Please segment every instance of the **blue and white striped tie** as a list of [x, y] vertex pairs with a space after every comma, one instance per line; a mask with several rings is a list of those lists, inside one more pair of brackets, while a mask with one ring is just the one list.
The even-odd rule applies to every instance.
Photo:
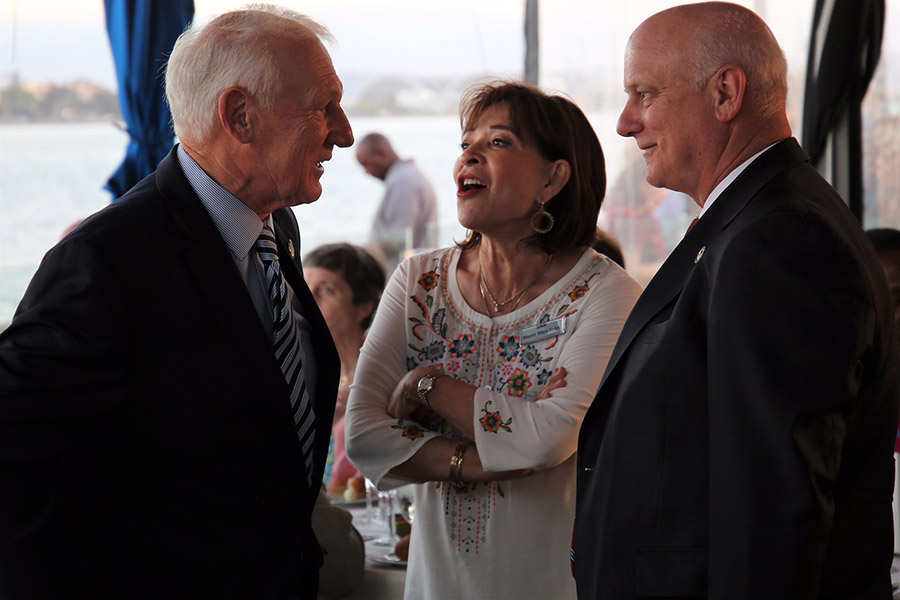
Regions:
[[288, 385], [293, 416], [307, 470], [308, 482], [312, 477], [313, 459], [314, 425], [315, 417], [307, 389], [303, 369], [298, 328], [294, 318], [293, 311], [287, 302], [286, 284], [281, 271], [274, 234], [269, 225], [264, 225], [263, 230], [254, 246], [264, 266], [267, 292], [272, 303], [274, 352]]

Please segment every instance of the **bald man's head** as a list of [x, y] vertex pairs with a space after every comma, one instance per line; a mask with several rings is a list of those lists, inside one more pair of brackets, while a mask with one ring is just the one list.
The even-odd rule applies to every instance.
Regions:
[[379, 179], [384, 180], [390, 168], [399, 158], [393, 149], [389, 141], [382, 133], [370, 133], [361, 139], [356, 145], [356, 158], [367, 173]]
[[688, 74], [697, 90], [702, 89], [716, 72], [725, 65], [734, 65], [744, 70], [748, 83], [744, 101], [745, 109], [763, 118], [785, 113], [787, 97], [787, 63], [784, 53], [766, 23], [754, 12], [740, 5], [724, 2], [705, 2], [674, 7], [657, 13], [642, 23], [631, 37], [641, 34], [665, 38], [670, 58], [691, 68]]
[[634, 138], [645, 159], [649, 184], [688, 193], [701, 207], [714, 188], [732, 169], [757, 152], [791, 135], [786, 113], [786, 60], [771, 31], [754, 12], [737, 5], [719, 1], [672, 7], [649, 18], [638, 27], [629, 39], [625, 57], [624, 82], [628, 100], [617, 125], [618, 134]]

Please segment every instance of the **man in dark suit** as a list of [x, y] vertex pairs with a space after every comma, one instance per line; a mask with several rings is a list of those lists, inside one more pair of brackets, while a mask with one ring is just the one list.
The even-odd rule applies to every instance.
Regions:
[[4, 598], [315, 598], [321, 554], [309, 521], [321, 483], [339, 376], [339, 360], [327, 327], [300, 272], [300, 235], [290, 206], [316, 201], [322, 192], [319, 179], [334, 147], [352, 145], [352, 132], [340, 105], [342, 87], [322, 42], [328, 31], [306, 17], [273, 6], [227, 13], [182, 35], [167, 66], [167, 92], [180, 145], [122, 199], [87, 220], [48, 253], [30, 285], [9, 328], [0, 337], [0, 596]]
[[771, 32], [757, 15], [735, 4], [705, 3], [672, 8], [648, 19], [630, 36], [625, 59], [627, 102], [617, 125], [620, 135], [633, 137], [644, 153], [649, 183], [687, 193], [702, 207], [700, 218], [647, 286], [624, 327], [579, 437], [574, 563], [579, 598], [703, 597], [718, 598], [889, 598], [892, 551], [891, 499], [893, 474], [892, 446], [898, 410], [898, 366], [890, 302], [878, 260], [855, 219], [832, 188], [818, 175], [791, 134], [786, 113], [786, 61]]

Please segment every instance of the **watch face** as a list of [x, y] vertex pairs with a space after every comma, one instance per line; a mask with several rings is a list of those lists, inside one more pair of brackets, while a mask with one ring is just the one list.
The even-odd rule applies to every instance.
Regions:
[[424, 393], [430, 392], [434, 384], [434, 381], [431, 377], [427, 376], [420, 379], [417, 387], [419, 392]]

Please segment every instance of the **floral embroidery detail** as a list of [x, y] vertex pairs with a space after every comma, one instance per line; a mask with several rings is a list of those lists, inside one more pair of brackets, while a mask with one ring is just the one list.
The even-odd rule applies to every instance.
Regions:
[[514, 360], [517, 356], [519, 352], [519, 344], [514, 336], [505, 336], [504, 339], [499, 342], [498, 351], [503, 359], [510, 361]]
[[422, 329], [428, 326], [424, 323], [423, 323], [417, 319], [411, 317], [410, 321], [416, 323], [412, 328], [412, 333], [415, 338], [419, 340], [424, 340]]
[[450, 352], [451, 356], [455, 356], [461, 358], [463, 358], [476, 350], [476, 347], [474, 339], [471, 334], [460, 334], [456, 339], [451, 342]]
[[[589, 281], [598, 273], [594, 272], [585, 279], [583, 283], [572, 288], [567, 294], [573, 302], [583, 298], [589, 290]], [[559, 313], [562, 313], [569, 306], [564, 306], [560, 308]]]
[[443, 338], [445, 338], [447, 334], [447, 326], [445, 322], [446, 310], [445, 308], [439, 308], [434, 314], [431, 320], [432, 330], [438, 335]]
[[435, 490], [441, 489], [442, 486], [447, 485], [451, 486], [457, 493], [462, 494], [472, 492], [491, 484], [482, 482], [464, 482], [460, 485], [452, 482], [443, 482], [437, 481], [433, 483]]
[[540, 354], [537, 348], [532, 344], [522, 349], [519, 359], [522, 364], [526, 367], [534, 367], [540, 362], [541, 358]]
[[568, 294], [569, 297], [574, 301], [575, 301], [583, 297], [589, 290], [589, 285], [580, 285], [573, 288]]
[[553, 372], [548, 370], [544, 369], [539, 372], [536, 377], [538, 385], [545, 385], [551, 376]]
[[418, 280], [418, 284], [424, 288], [427, 293], [436, 287], [437, 287], [440, 277], [436, 271], [433, 270], [422, 274]]
[[396, 425], [391, 426], [392, 428], [401, 430], [401, 435], [411, 441], [424, 437], [424, 433], [421, 427], [416, 423], [407, 424], [402, 420], [398, 420]]
[[420, 298], [413, 296], [409, 297], [421, 312], [422, 318], [413, 316], [408, 319], [413, 324], [411, 332], [416, 339], [421, 340], [425, 339], [426, 330], [429, 329], [439, 337], [445, 338], [447, 334], [446, 313], [446, 308], [439, 308], [429, 318], [429, 312], [433, 306], [434, 298], [430, 294], [426, 296], [424, 303]]
[[522, 397], [533, 385], [528, 374], [528, 372], [517, 368], [508, 381], [508, 394], [512, 396]]
[[446, 346], [442, 341], [436, 340], [424, 347], [419, 347], [409, 343], [408, 347], [416, 353], [415, 358], [411, 361], [407, 358], [407, 366], [413, 365], [407, 370], [412, 370], [418, 365], [427, 361], [433, 363], [441, 359], [444, 355], [446, 351]]
[[482, 410], [485, 414], [480, 418], [480, 422], [485, 432], [496, 433], [501, 429], [507, 432], [513, 432], [509, 425], [511, 424], [512, 418], [510, 418], [504, 421], [499, 411], [492, 412], [488, 412], [488, 405], [492, 403], [492, 401], [488, 401]]
[[[592, 267], [567, 284], [543, 310], [535, 315], [536, 321], [514, 323], [494, 328], [485, 328], [469, 321], [458, 312], [443, 283], [454, 255], [451, 251], [445, 254], [436, 255], [411, 273], [412, 287], [407, 300], [407, 368], [411, 370], [423, 365], [442, 368], [453, 377], [471, 384], [489, 384], [496, 398], [518, 398], [505, 402], [526, 401], [545, 388], [553, 374], [552, 363], [558, 359], [560, 336], [523, 344], [520, 336], [522, 328], [577, 314], [584, 298], [592, 294], [591, 280], [599, 273]], [[465, 484], [461, 486], [446, 482], [435, 482], [428, 492], [435, 495], [443, 505], [443, 515], [448, 527], [446, 536], [456, 552], [476, 555], [483, 551], [491, 536], [489, 528], [493, 512], [510, 498], [512, 491], [498, 482]], [[428, 436], [436, 434], [458, 439], [460, 432], [436, 413], [430, 411], [417, 422], [393, 419], [387, 422], [405, 439], [422, 444]], [[486, 434], [522, 433], [512, 427], [513, 418], [502, 412], [514, 410], [499, 400], [503, 407], [491, 409], [491, 402], [485, 402], [482, 409], [478, 409], [476, 428], [481, 426]]]
[[[410, 298], [417, 306], [422, 314], [422, 316], [427, 318], [427, 314], [430, 307], [423, 303], [419, 298], [415, 296], [411, 296]], [[423, 322], [419, 319], [416, 319], [415, 322]], [[411, 321], [414, 319], [410, 319]]]
[[[410, 317], [409, 321], [414, 324], [412, 328], [412, 333], [415, 338], [420, 340], [424, 340], [424, 329], [429, 328], [430, 324], [417, 317]], [[428, 318], [428, 313], [429, 307], [424, 304], [420, 299], [415, 296], [411, 296], [410, 298], [417, 306], [421, 312], [423, 317]]]
[[434, 361], [439, 360], [445, 355], [445, 346], [443, 342], [439, 341], [434, 341], [424, 349], [424, 353], [427, 360]]

